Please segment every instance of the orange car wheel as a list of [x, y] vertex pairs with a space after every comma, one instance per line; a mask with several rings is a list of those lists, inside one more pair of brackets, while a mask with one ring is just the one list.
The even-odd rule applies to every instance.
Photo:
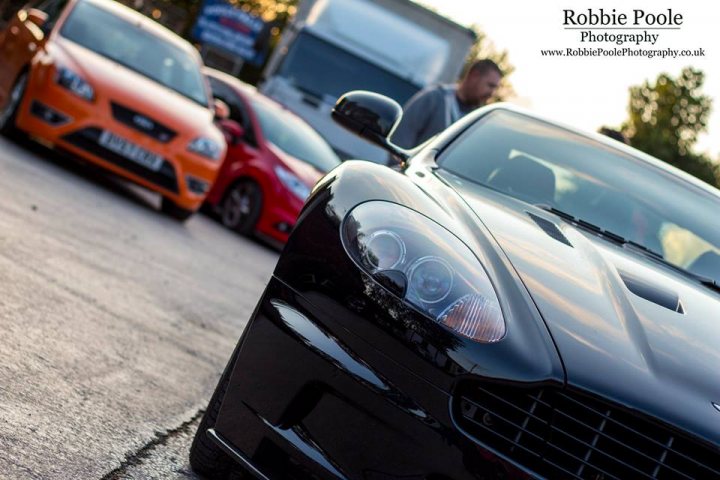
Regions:
[[6, 103], [0, 112], [0, 133], [5, 134], [11, 133], [15, 128], [15, 120], [19, 106], [23, 97], [27, 86], [28, 76], [27, 72], [23, 72], [17, 79], [11, 90]]

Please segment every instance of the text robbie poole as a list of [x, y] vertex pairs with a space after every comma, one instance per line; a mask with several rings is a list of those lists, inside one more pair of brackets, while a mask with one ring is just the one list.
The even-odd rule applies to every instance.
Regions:
[[660, 37], [662, 30], [679, 30], [684, 22], [683, 14], [670, 9], [657, 12], [651, 12], [641, 9], [634, 9], [629, 12], [613, 10], [589, 8], [581, 11], [570, 9], [563, 9], [563, 25], [565, 29], [580, 31], [580, 42], [610, 42], [620, 45], [627, 43], [638, 45], [646, 44], [655, 45]]

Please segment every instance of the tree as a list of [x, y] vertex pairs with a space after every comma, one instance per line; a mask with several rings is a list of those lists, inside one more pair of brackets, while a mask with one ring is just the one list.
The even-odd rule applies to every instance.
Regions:
[[654, 83], [647, 82], [630, 88], [629, 119], [621, 128], [632, 146], [679, 168], [715, 186], [719, 186], [720, 176], [720, 168], [708, 158], [693, 152], [693, 148], [700, 133], [706, 130], [712, 104], [712, 100], [701, 92], [704, 81], [704, 72], [687, 66], [676, 79], [666, 73], [660, 74]]

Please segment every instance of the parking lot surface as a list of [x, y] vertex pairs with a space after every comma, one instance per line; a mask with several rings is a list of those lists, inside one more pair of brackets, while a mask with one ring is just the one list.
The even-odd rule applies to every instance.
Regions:
[[196, 215], [183, 225], [158, 213], [158, 197], [44, 149], [0, 139], [0, 452], [0, 478], [191, 478], [186, 453], [199, 418], [226, 361], [271, 274], [278, 254], [260, 243], [236, 235], [204, 215]]

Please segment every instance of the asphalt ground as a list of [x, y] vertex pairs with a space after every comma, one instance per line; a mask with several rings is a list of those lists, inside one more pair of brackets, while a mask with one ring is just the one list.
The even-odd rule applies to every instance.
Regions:
[[201, 214], [182, 224], [159, 213], [159, 197], [46, 149], [0, 138], [0, 453], [0, 479], [39, 479], [195, 478], [187, 464], [187, 451], [200, 417], [220, 374], [277, 261], [277, 252], [255, 241], [237, 235]]

